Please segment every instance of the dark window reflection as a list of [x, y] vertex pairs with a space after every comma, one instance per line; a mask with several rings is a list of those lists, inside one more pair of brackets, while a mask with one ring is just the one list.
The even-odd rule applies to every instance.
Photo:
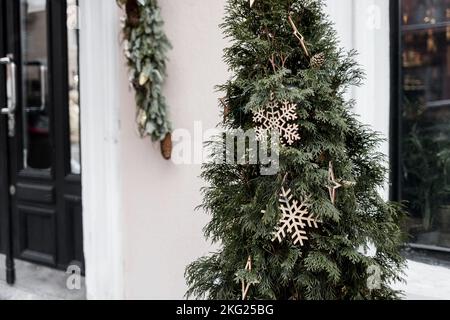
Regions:
[[402, 95], [403, 99], [402, 118], [402, 198], [407, 201], [411, 217], [408, 223], [408, 227], [413, 242], [429, 246], [450, 247], [450, 62], [450, 0], [402, 0]]
[[22, 69], [23, 107], [22, 111], [23, 117], [23, 145], [24, 167], [36, 169], [50, 169], [51, 165], [51, 153], [49, 127], [48, 90], [48, 63], [47, 59], [48, 55], [47, 46], [47, 17], [46, 0], [21, 0], [21, 31]]
[[81, 161], [80, 138], [80, 110], [79, 87], [79, 40], [78, 17], [78, 0], [67, 0], [67, 6], [68, 48], [68, 70], [69, 77], [68, 81], [69, 85], [69, 116], [70, 138], [70, 150], [71, 154], [70, 161], [71, 172], [74, 174], [81, 174]]

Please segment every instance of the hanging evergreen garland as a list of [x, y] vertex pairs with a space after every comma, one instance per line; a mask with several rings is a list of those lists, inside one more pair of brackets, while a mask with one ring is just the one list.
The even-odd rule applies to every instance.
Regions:
[[125, 46], [125, 52], [131, 76], [130, 81], [135, 90], [137, 109], [136, 118], [139, 132], [142, 137], [150, 136], [153, 141], [160, 141], [164, 159], [170, 159], [172, 149], [171, 132], [172, 128], [168, 117], [167, 106], [162, 90], [166, 74], [167, 52], [172, 48], [163, 28], [164, 23], [157, 0], [117, 0], [119, 5], [126, 9], [126, 16], [123, 26], [123, 30]]

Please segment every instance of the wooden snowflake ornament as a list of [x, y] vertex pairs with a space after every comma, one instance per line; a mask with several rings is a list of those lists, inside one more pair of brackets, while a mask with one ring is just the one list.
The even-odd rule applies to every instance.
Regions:
[[[246, 300], [248, 294], [249, 288], [250, 290], [251, 283], [247, 283], [243, 280], [241, 280], [242, 290], [242, 300]], [[252, 270], [252, 260], [251, 256], [249, 256], [245, 267], [245, 270], [251, 272]]]
[[329, 164], [328, 177], [328, 188], [330, 196], [330, 199], [333, 205], [335, 204], [336, 196], [336, 190], [342, 187], [342, 184], [338, 183], [336, 179], [335, 178], [334, 170], [332, 162], [330, 160]]
[[296, 110], [297, 105], [288, 101], [283, 101], [281, 104], [272, 100], [266, 107], [254, 112], [253, 122], [259, 124], [256, 128], [256, 138], [260, 141], [265, 139], [271, 131], [277, 131], [285, 142], [289, 145], [291, 145], [300, 139], [298, 124], [288, 123], [298, 118]]
[[282, 216], [274, 234], [273, 243], [277, 240], [281, 243], [289, 234], [292, 239], [294, 244], [300, 244], [300, 246], [304, 246], [304, 241], [308, 240], [307, 233], [307, 228], [318, 228], [318, 224], [322, 222], [316, 218], [314, 214], [309, 212], [312, 205], [310, 202], [310, 196], [300, 201], [295, 200], [292, 195], [291, 190], [282, 188], [279, 200], [280, 204], [280, 209], [282, 212]]

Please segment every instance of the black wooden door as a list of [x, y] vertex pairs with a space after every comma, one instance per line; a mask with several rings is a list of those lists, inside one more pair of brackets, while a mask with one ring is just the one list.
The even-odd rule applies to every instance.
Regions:
[[0, 57], [4, 57], [0, 72], [0, 106], [3, 110], [0, 121], [0, 222], [10, 222], [10, 239], [8, 233], [8, 223], [3, 223], [0, 229], [0, 248], [4, 253], [10, 244], [15, 258], [63, 269], [73, 262], [83, 263], [81, 177], [79, 127], [78, 63], [78, 29], [67, 26], [67, 13], [74, 12], [70, 7], [76, 8], [76, 0], [0, 0], [0, 41]]

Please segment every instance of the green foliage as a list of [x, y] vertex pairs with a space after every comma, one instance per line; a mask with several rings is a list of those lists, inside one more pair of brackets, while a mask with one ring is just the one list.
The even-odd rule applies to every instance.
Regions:
[[417, 104], [405, 100], [404, 123], [404, 134], [402, 147], [404, 196], [408, 203], [409, 209], [423, 218], [423, 228], [427, 231], [433, 227], [433, 223], [435, 219], [434, 213], [438, 212], [440, 207], [447, 203], [450, 193], [450, 181], [449, 177], [450, 161], [450, 142], [448, 138], [450, 133], [447, 128], [446, 130], [447, 125], [436, 125], [436, 121], [431, 121], [426, 117], [424, 108]]
[[[135, 89], [137, 107], [137, 118], [138, 128], [141, 136], [149, 136], [154, 140], [163, 140], [167, 134], [171, 132], [171, 125], [168, 119], [167, 108], [166, 102], [162, 92], [162, 88], [166, 74], [167, 53], [171, 46], [169, 41], [164, 32], [164, 25], [158, 5], [156, 0], [138, 0], [137, 3], [139, 15], [137, 25], [130, 22], [130, 16], [124, 24], [124, 36], [126, 43], [126, 55], [131, 75], [131, 81]], [[119, 4], [126, 5], [130, 0], [119, 0]]]
[[[404, 213], [398, 205], [384, 202], [377, 191], [384, 185], [386, 173], [383, 155], [375, 151], [381, 140], [378, 135], [358, 122], [351, 110], [352, 102], [345, 102], [344, 93], [349, 86], [360, 84], [363, 74], [353, 59], [354, 52], [346, 53], [339, 49], [336, 34], [324, 13], [322, 1], [278, 0], [257, 0], [252, 8], [244, 0], [228, 0], [225, 20], [222, 27], [231, 42], [230, 47], [225, 50], [225, 59], [235, 77], [220, 87], [227, 95], [230, 111], [226, 124], [227, 128], [252, 128], [252, 111], [266, 104], [273, 92], [276, 99], [291, 101], [298, 104], [298, 123], [302, 139], [290, 147], [282, 147], [280, 154], [280, 173], [275, 176], [260, 176], [257, 165], [208, 164], [204, 166], [203, 177], [210, 185], [204, 189], [204, 201], [201, 208], [211, 214], [211, 220], [205, 228], [205, 236], [221, 245], [221, 249], [209, 257], [202, 258], [187, 267], [186, 278], [190, 288], [186, 296], [215, 299], [241, 299], [240, 280], [253, 282], [249, 294], [250, 299], [387, 299], [397, 298], [397, 293], [390, 289], [389, 283], [400, 280], [404, 261], [399, 252], [402, 236], [399, 225]], [[312, 193], [313, 211], [324, 222], [310, 234], [310, 239], [304, 247], [294, 246], [289, 239], [281, 244], [272, 242], [273, 232], [281, 215], [278, 208], [278, 196], [282, 186], [290, 188], [296, 198]], [[289, 11], [303, 36], [311, 56], [323, 52], [327, 60], [321, 68], [310, 68], [310, 61], [293, 35], [288, 19]], [[335, 207], [331, 202], [326, 188], [329, 161], [333, 161], [336, 177], [341, 180], [357, 182], [354, 186], [338, 189]], [[369, 275], [367, 269], [376, 265], [381, 271], [380, 288], [371, 290], [367, 286]], [[373, 258], [360, 253], [370, 240], [378, 250]], [[274, 57], [287, 57], [284, 67], [274, 69], [268, 60]], [[253, 257], [253, 270], [249, 273], [244, 270], [248, 256]]]

